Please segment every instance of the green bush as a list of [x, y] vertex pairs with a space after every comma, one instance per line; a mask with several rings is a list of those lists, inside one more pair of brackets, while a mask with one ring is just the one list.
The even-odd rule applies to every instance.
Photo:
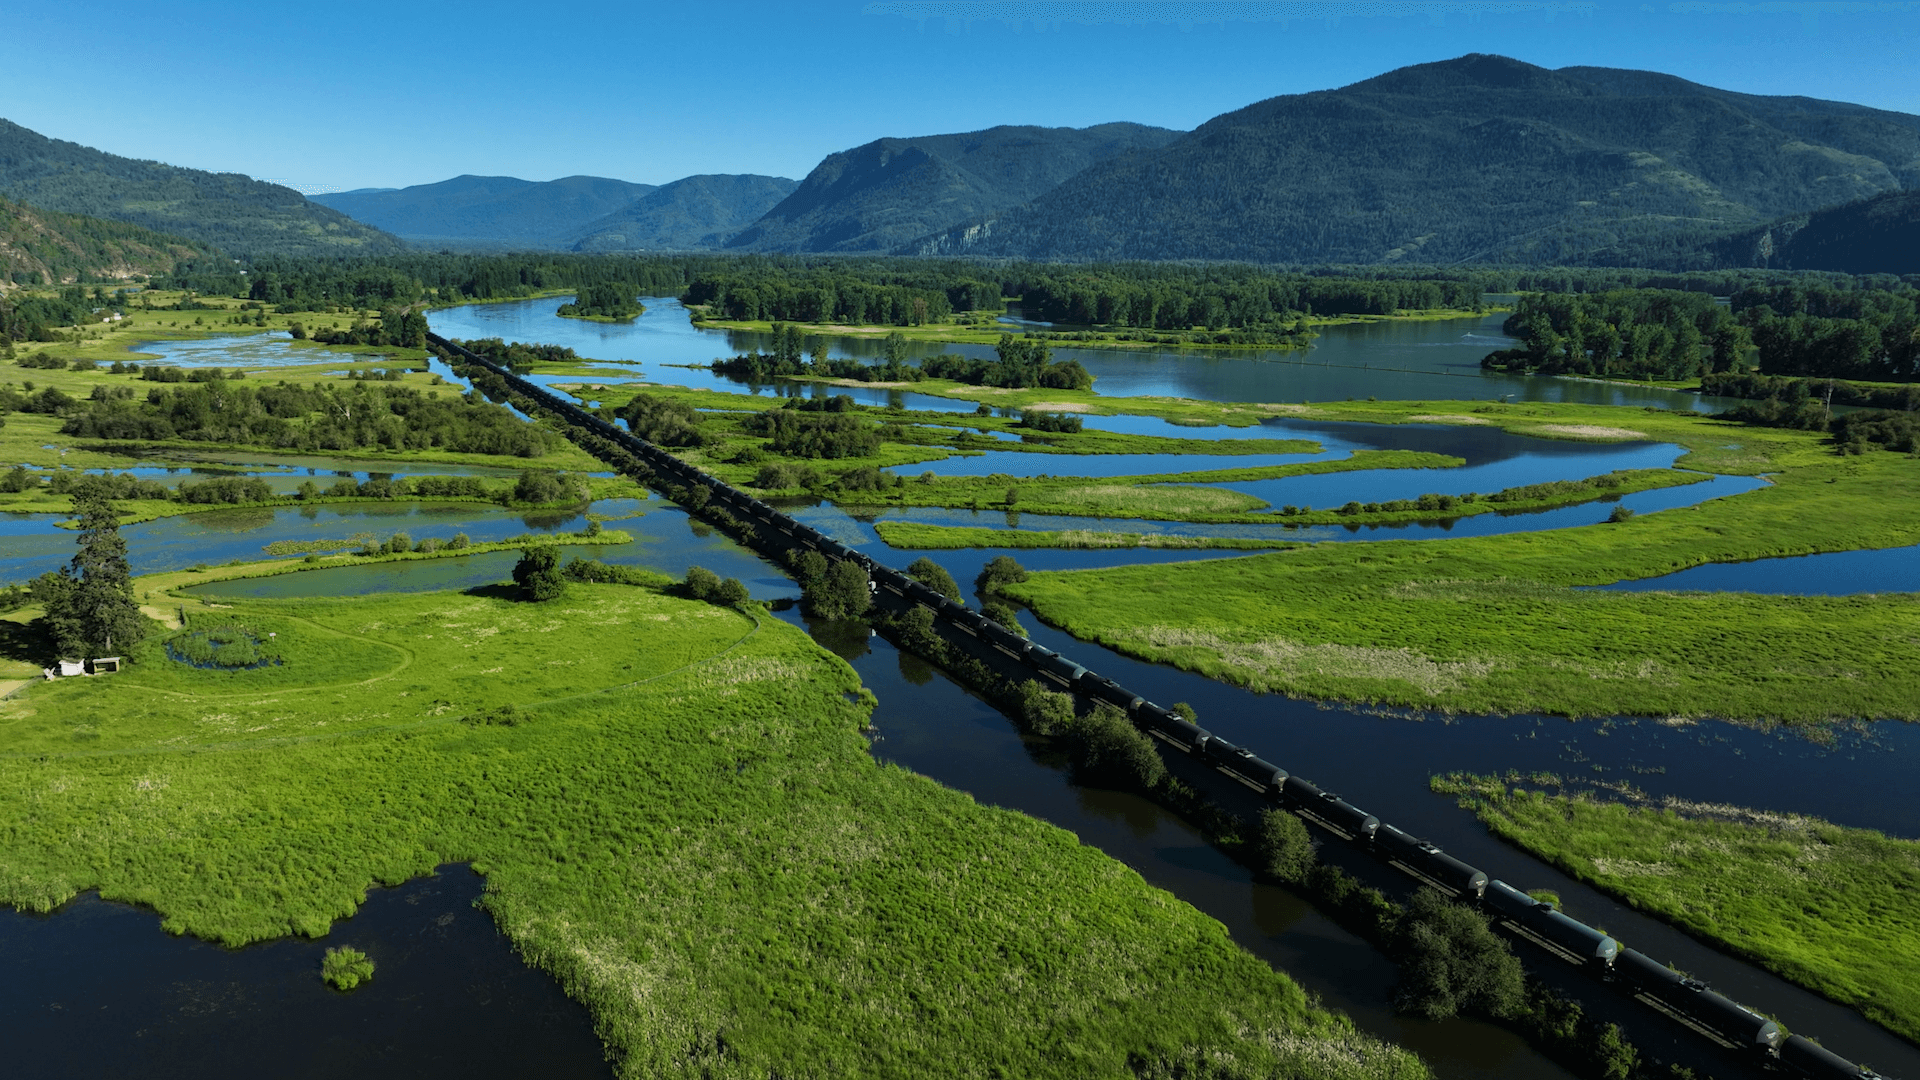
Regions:
[[365, 954], [349, 946], [327, 949], [322, 961], [322, 976], [324, 981], [339, 991], [351, 991], [361, 984], [371, 980], [376, 965]]
[[1526, 988], [1521, 965], [1506, 942], [1493, 933], [1484, 914], [1453, 902], [1432, 888], [1418, 889], [1390, 934], [1389, 949], [1401, 966], [1401, 981], [1396, 994], [1401, 1009], [1426, 1019], [1443, 1020], [1468, 1010], [1491, 1017], [1505, 1017], [1523, 1006]]
[[1615, 505], [1606, 520], [1610, 523], [1621, 523], [1632, 519], [1636, 513], [1634, 509], [1623, 505]]
[[959, 586], [946, 569], [930, 558], [922, 556], [907, 567], [907, 575], [951, 600], [958, 602], [963, 602], [963, 595]]
[[406, 553], [412, 550], [412, 542], [410, 536], [404, 532], [395, 532], [386, 543], [386, 551], [390, 554]]
[[1269, 809], [1261, 813], [1254, 842], [1257, 869], [1283, 882], [1296, 883], [1303, 881], [1316, 864], [1317, 855], [1311, 838], [1302, 820], [1290, 812]]
[[982, 608], [982, 613], [988, 618], [1006, 627], [1023, 638], [1031, 636], [1019, 620], [1018, 611], [1013, 605], [997, 598], [986, 601]]
[[976, 589], [983, 594], [993, 595], [1002, 584], [1023, 582], [1027, 580], [1027, 571], [1019, 562], [1010, 556], [997, 556], [986, 565], [976, 580]]
[[520, 587], [524, 599], [541, 602], [559, 598], [565, 594], [567, 582], [559, 567], [558, 550], [550, 545], [536, 545], [523, 549], [522, 557], [513, 569], [513, 579]]
[[1151, 790], [1166, 777], [1166, 768], [1151, 738], [1136, 728], [1123, 712], [1102, 703], [1086, 716], [1077, 718], [1067, 730], [1068, 742], [1076, 772], [1081, 779]]
[[1076, 718], [1072, 695], [1050, 691], [1038, 681], [1029, 679], [1020, 684], [1018, 691], [1020, 702], [1020, 716], [1027, 729], [1035, 734], [1048, 735], [1063, 732], [1073, 725]]
[[705, 601], [712, 599], [721, 585], [721, 579], [711, 571], [698, 566], [690, 566], [686, 573], [684, 587], [686, 595], [693, 599]]
[[728, 578], [721, 581], [710, 597], [711, 602], [722, 605], [731, 606], [744, 603], [750, 598], [749, 589], [737, 578]]

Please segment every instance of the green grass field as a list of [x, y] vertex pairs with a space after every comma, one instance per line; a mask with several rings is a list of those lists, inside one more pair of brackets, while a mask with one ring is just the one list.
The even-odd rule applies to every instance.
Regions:
[[1697, 716], [1788, 722], [1920, 717], [1920, 668], [1910, 644], [1920, 636], [1920, 603], [1910, 594], [1803, 597], [1727, 593], [1599, 592], [1576, 588], [1659, 575], [1704, 563], [1920, 543], [1920, 471], [1910, 459], [1886, 451], [1840, 458], [1808, 437], [1768, 431], [1778, 457], [1796, 462], [1764, 489], [1612, 524], [1481, 538], [1320, 545], [1308, 550], [1175, 565], [1039, 574], [1007, 591], [1049, 622], [1139, 657], [1171, 663], [1262, 691], [1443, 710]]
[[566, 599], [533, 606], [479, 592], [187, 606], [190, 631], [232, 627], [272, 641], [284, 664], [245, 671], [198, 670], [164, 658], [159, 639], [144, 644], [126, 674], [34, 684], [0, 706], [0, 901], [44, 911], [85, 889], [157, 909], [168, 929], [236, 944], [290, 934], [320, 935], [355, 911], [371, 884], [396, 882], [465, 859], [487, 876], [486, 905], [520, 951], [588, 1005], [622, 1075], [1118, 1076], [1230, 1060], [1240, 1076], [1424, 1078], [1418, 1059], [1358, 1034], [1230, 940], [1223, 927], [1066, 832], [872, 761], [861, 733], [869, 711], [854, 671], [792, 627], [764, 615], [677, 599], [653, 588], [573, 585]]
[[1509, 788], [1498, 780], [1442, 776], [1434, 781], [1436, 791], [1462, 793], [1494, 834], [1666, 921], [1861, 1012], [1909, 1040], [1920, 1038], [1920, 866], [1920, 843], [1795, 815], [1672, 801], [1650, 806]]

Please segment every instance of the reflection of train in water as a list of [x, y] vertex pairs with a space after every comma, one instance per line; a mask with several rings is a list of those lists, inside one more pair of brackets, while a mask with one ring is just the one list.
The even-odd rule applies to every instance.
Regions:
[[643, 462], [668, 484], [708, 492], [708, 504], [720, 506], [741, 522], [784, 538], [781, 542], [861, 566], [875, 591], [930, 609], [935, 619], [1028, 667], [1050, 688], [1079, 694], [1123, 711], [1140, 729], [1259, 791], [1267, 802], [1295, 812], [1417, 878], [1483, 910], [1507, 929], [1731, 1048], [1769, 1057], [1815, 1080], [1879, 1080], [1876, 1074], [1799, 1035], [1787, 1035], [1774, 1021], [1661, 964], [1497, 879], [1297, 776], [1151, 702], [911, 578], [831, 538], [503, 368], [434, 334], [428, 341], [446, 354], [484, 369], [555, 414], [610, 441]]

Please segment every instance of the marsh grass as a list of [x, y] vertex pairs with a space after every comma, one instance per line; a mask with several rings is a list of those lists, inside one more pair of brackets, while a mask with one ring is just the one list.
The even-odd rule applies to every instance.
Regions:
[[533, 606], [483, 593], [242, 602], [207, 614], [257, 631], [280, 627], [287, 664], [233, 672], [200, 671], [143, 654], [119, 676], [38, 684], [0, 705], [0, 901], [44, 912], [85, 889], [157, 909], [166, 928], [234, 945], [291, 934], [321, 935], [360, 906], [370, 884], [394, 884], [450, 861], [469, 861], [488, 879], [484, 904], [519, 951], [589, 1006], [622, 1076], [803, 1074], [866, 1077], [998, 1072], [1029, 1077], [1125, 1075], [1131, 1063], [1181, 1055], [1231, 1062], [1248, 1076], [1424, 1078], [1420, 1062], [1314, 1007], [1295, 984], [1234, 944], [1223, 927], [1062, 830], [873, 761], [863, 734], [873, 702], [849, 666], [751, 605], [733, 609], [677, 598], [663, 588], [575, 582], [563, 599]]
[[1667, 573], [1708, 562], [1920, 543], [1920, 476], [1901, 455], [1881, 452], [1851, 459], [1825, 455], [1781, 473], [1764, 489], [1607, 525], [1479, 538], [1318, 545], [1298, 551], [1180, 564], [1041, 574], [1006, 590], [1050, 623], [1140, 657], [1163, 661], [1262, 691], [1457, 711], [1701, 717], [1797, 722], [1874, 718], [1920, 719], [1920, 667], [1906, 643], [1920, 637], [1920, 604], [1913, 595], [1793, 596], [1732, 593], [1609, 592], [1578, 588]]
[[1571, 874], [1695, 935], [1861, 1012], [1907, 1039], [1920, 1039], [1920, 875], [1920, 843], [1798, 815], [1675, 800], [1622, 800], [1513, 788], [1492, 777], [1436, 777], [1436, 791], [1472, 791], [1462, 801], [1474, 809], [1492, 832]]

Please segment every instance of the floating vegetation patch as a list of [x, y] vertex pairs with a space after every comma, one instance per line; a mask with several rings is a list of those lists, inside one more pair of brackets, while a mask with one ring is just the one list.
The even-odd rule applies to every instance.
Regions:
[[166, 647], [169, 658], [198, 668], [228, 670], [246, 670], [281, 664], [285, 660], [275, 636], [262, 634], [243, 625], [229, 624], [205, 629], [189, 628], [167, 640]]
[[375, 966], [372, 960], [364, 953], [350, 946], [326, 949], [322, 964], [322, 976], [324, 981], [339, 991], [351, 991], [361, 984], [371, 980]]

